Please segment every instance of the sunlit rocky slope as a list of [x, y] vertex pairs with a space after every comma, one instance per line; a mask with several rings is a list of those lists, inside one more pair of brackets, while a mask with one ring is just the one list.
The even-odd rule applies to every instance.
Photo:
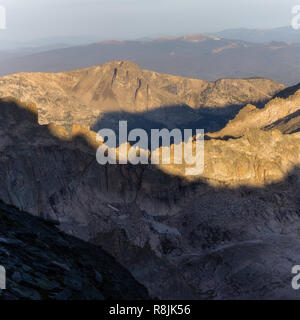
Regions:
[[45, 124], [53, 122], [67, 127], [73, 124], [78, 124], [98, 128], [100, 120], [111, 125], [117, 121], [116, 113], [125, 112], [127, 118], [140, 117], [137, 122], [142, 123], [146, 126], [189, 128], [201, 120], [201, 125], [208, 129], [219, 128], [218, 124], [223, 124], [224, 119], [230, 119], [239, 108], [248, 103], [260, 104], [269, 99], [275, 94], [284, 89], [283, 85], [272, 80], [256, 78], [250, 79], [222, 79], [215, 82], [209, 82], [158, 73], [141, 69], [134, 63], [126, 61], [118, 61], [99, 66], [75, 71], [59, 73], [24, 73], [7, 76], [0, 78], [0, 97], [13, 97], [25, 102], [32, 102], [36, 104], [39, 110], [39, 124]]
[[291, 133], [298, 132], [300, 128], [299, 111], [300, 113], [300, 86], [298, 85], [284, 90], [264, 106], [264, 108], [260, 109], [253, 105], [249, 104], [240, 111], [234, 119], [230, 121], [221, 131], [208, 135], [212, 137], [227, 137], [225, 136], [238, 137], [244, 135], [247, 130], [252, 129], [262, 129], [264, 130], [277, 129], [284, 133]]

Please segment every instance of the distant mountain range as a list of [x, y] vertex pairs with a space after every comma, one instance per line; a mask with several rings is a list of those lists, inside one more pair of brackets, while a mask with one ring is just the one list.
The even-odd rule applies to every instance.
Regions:
[[241, 40], [249, 42], [262, 43], [273, 41], [280, 41], [296, 43], [300, 43], [300, 30], [295, 30], [291, 27], [287, 27], [283, 27], [271, 29], [249, 29], [245, 28], [229, 29], [214, 33], [210, 34], [217, 37], [236, 40]]
[[238, 40], [229, 40], [214, 36], [196, 34], [179, 37], [164, 37], [152, 40], [126, 41], [105, 41], [97, 43], [28, 54], [8, 57], [7, 53], [2, 59], [0, 53], [0, 75], [4, 75], [21, 72], [58, 72], [64, 70], [70, 70], [99, 65], [114, 60], [127, 60], [137, 62], [142, 68], [164, 73], [172, 74], [192, 78], [198, 78], [207, 81], [214, 81], [220, 78], [239, 78], [258, 77], [269, 78], [287, 85], [292, 85], [298, 82], [300, 70], [300, 43], [290, 44], [283, 42], [274, 41], [267, 43], [255, 43]]

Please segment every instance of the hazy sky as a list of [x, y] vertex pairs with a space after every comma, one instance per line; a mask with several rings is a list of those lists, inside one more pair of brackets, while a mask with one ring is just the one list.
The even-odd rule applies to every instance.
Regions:
[[269, 28], [289, 25], [292, 18], [291, 9], [294, 5], [300, 5], [300, 0], [171, 0], [0, 0], [0, 5], [5, 5], [7, 14], [7, 30], [0, 30], [0, 35], [13, 41], [18, 40], [25, 40], [57, 36], [82, 35], [96, 35], [100, 39], [133, 39], [146, 36], [171, 35], [217, 31], [227, 28], [245, 27], [258, 28]]

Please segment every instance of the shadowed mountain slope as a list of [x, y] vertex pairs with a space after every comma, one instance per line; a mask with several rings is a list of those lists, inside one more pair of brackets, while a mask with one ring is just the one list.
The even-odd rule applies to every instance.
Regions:
[[128, 271], [121, 266], [110, 256], [98, 247], [62, 233], [55, 227], [55, 223], [34, 217], [13, 207], [0, 202], [0, 264], [6, 268], [6, 290], [0, 290], [0, 300], [22, 300], [26, 299], [35, 300], [102, 300], [106, 299], [123, 300], [148, 299], [149, 297], [145, 288], [136, 282]]
[[59, 220], [61, 229], [68, 233], [101, 245], [131, 272], [137, 280], [147, 287], [152, 297], [166, 298], [241, 299], [299, 298], [297, 293], [290, 285], [291, 267], [299, 262], [300, 243], [298, 235], [300, 230], [298, 193], [299, 185], [299, 134], [284, 135], [277, 131], [266, 132], [257, 130], [251, 131], [242, 138], [227, 141], [217, 140], [205, 141], [206, 155], [204, 175], [189, 180], [181, 173], [182, 167], [142, 165], [99, 165], [94, 157], [97, 145], [93, 145], [94, 133], [82, 130], [72, 136], [61, 127], [53, 125], [39, 125], [37, 121], [37, 109], [32, 105], [27, 105], [7, 100], [0, 103], [0, 178], [0, 196], [2, 200], [34, 215]]

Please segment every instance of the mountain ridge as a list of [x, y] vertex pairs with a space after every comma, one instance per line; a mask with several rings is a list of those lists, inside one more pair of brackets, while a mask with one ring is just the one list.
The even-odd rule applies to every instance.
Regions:
[[264, 43], [266, 42], [277, 41], [293, 42], [300, 43], [300, 38], [298, 30], [294, 30], [291, 26], [284, 26], [286, 27], [281, 27], [269, 29], [253, 29], [245, 28], [229, 29], [218, 32], [208, 33], [217, 37], [225, 38], [229, 39], [246, 41]]
[[[260, 104], [270, 99], [277, 93], [284, 89], [284, 85], [268, 79], [255, 78], [249, 79], [221, 79], [214, 82], [207, 82], [202, 80], [185, 78], [141, 69], [138, 65], [129, 61], [115, 61], [100, 66], [60, 73], [22, 73], [9, 76], [0, 77], [0, 97], [10, 96], [24, 102], [33, 102], [38, 106], [40, 124], [54, 123], [67, 126], [71, 123], [93, 127], [107, 112], [121, 112], [136, 113], [151, 112], [147, 120], [156, 122], [167, 127], [179, 125], [181, 127], [197, 120], [205, 119], [205, 110], [212, 114], [224, 114], [225, 118], [232, 116], [232, 109], [236, 109], [248, 103]], [[169, 115], [172, 110], [171, 106], [177, 106], [182, 109]]]
[[[275, 98], [271, 100], [262, 108], [256, 108], [256, 106], [249, 104], [245, 107], [241, 109], [234, 119], [230, 120], [224, 128], [218, 132], [208, 134], [211, 138], [222, 137], [239, 137], [244, 135], [247, 130], [254, 129], [277, 129], [281, 128], [282, 132], [286, 133], [289, 129], [288, 119], [290, 119], [294, 127], [299, 119], [294, 117], [293, 114], [298, 115], [300, 108], [300, 93], [299, 84], [293, 87], [285, 89], [273, 97]], [[285, 123], [285, 125], [281, 127], [280, 123]]]
[[[142, 68], [164, 73], [213, 81], [217, 79], [226, 77], [243, 78], [257, 76], [268, 78], [290, 85], [295, 84], [298, 79], [300, 61], [299, 60], [300, 44], [292, 43], [279, 44], [273, 43], [252, 43], [239, 40], [230, 40], [207, 35], [198, 34], [179, 37], [169, 37], [144, 41], [108, 41], [50, 51], [9, 59], [5, 59], [1, 61], [0, 75], [5, 75], [22, 72], [58, 72], [62, 70], [71, 70], [89, 67], [102, 64], [114, 60], [128, 60], [137, 62]], [[289, 64], [284, 58], [289, 56]]]

